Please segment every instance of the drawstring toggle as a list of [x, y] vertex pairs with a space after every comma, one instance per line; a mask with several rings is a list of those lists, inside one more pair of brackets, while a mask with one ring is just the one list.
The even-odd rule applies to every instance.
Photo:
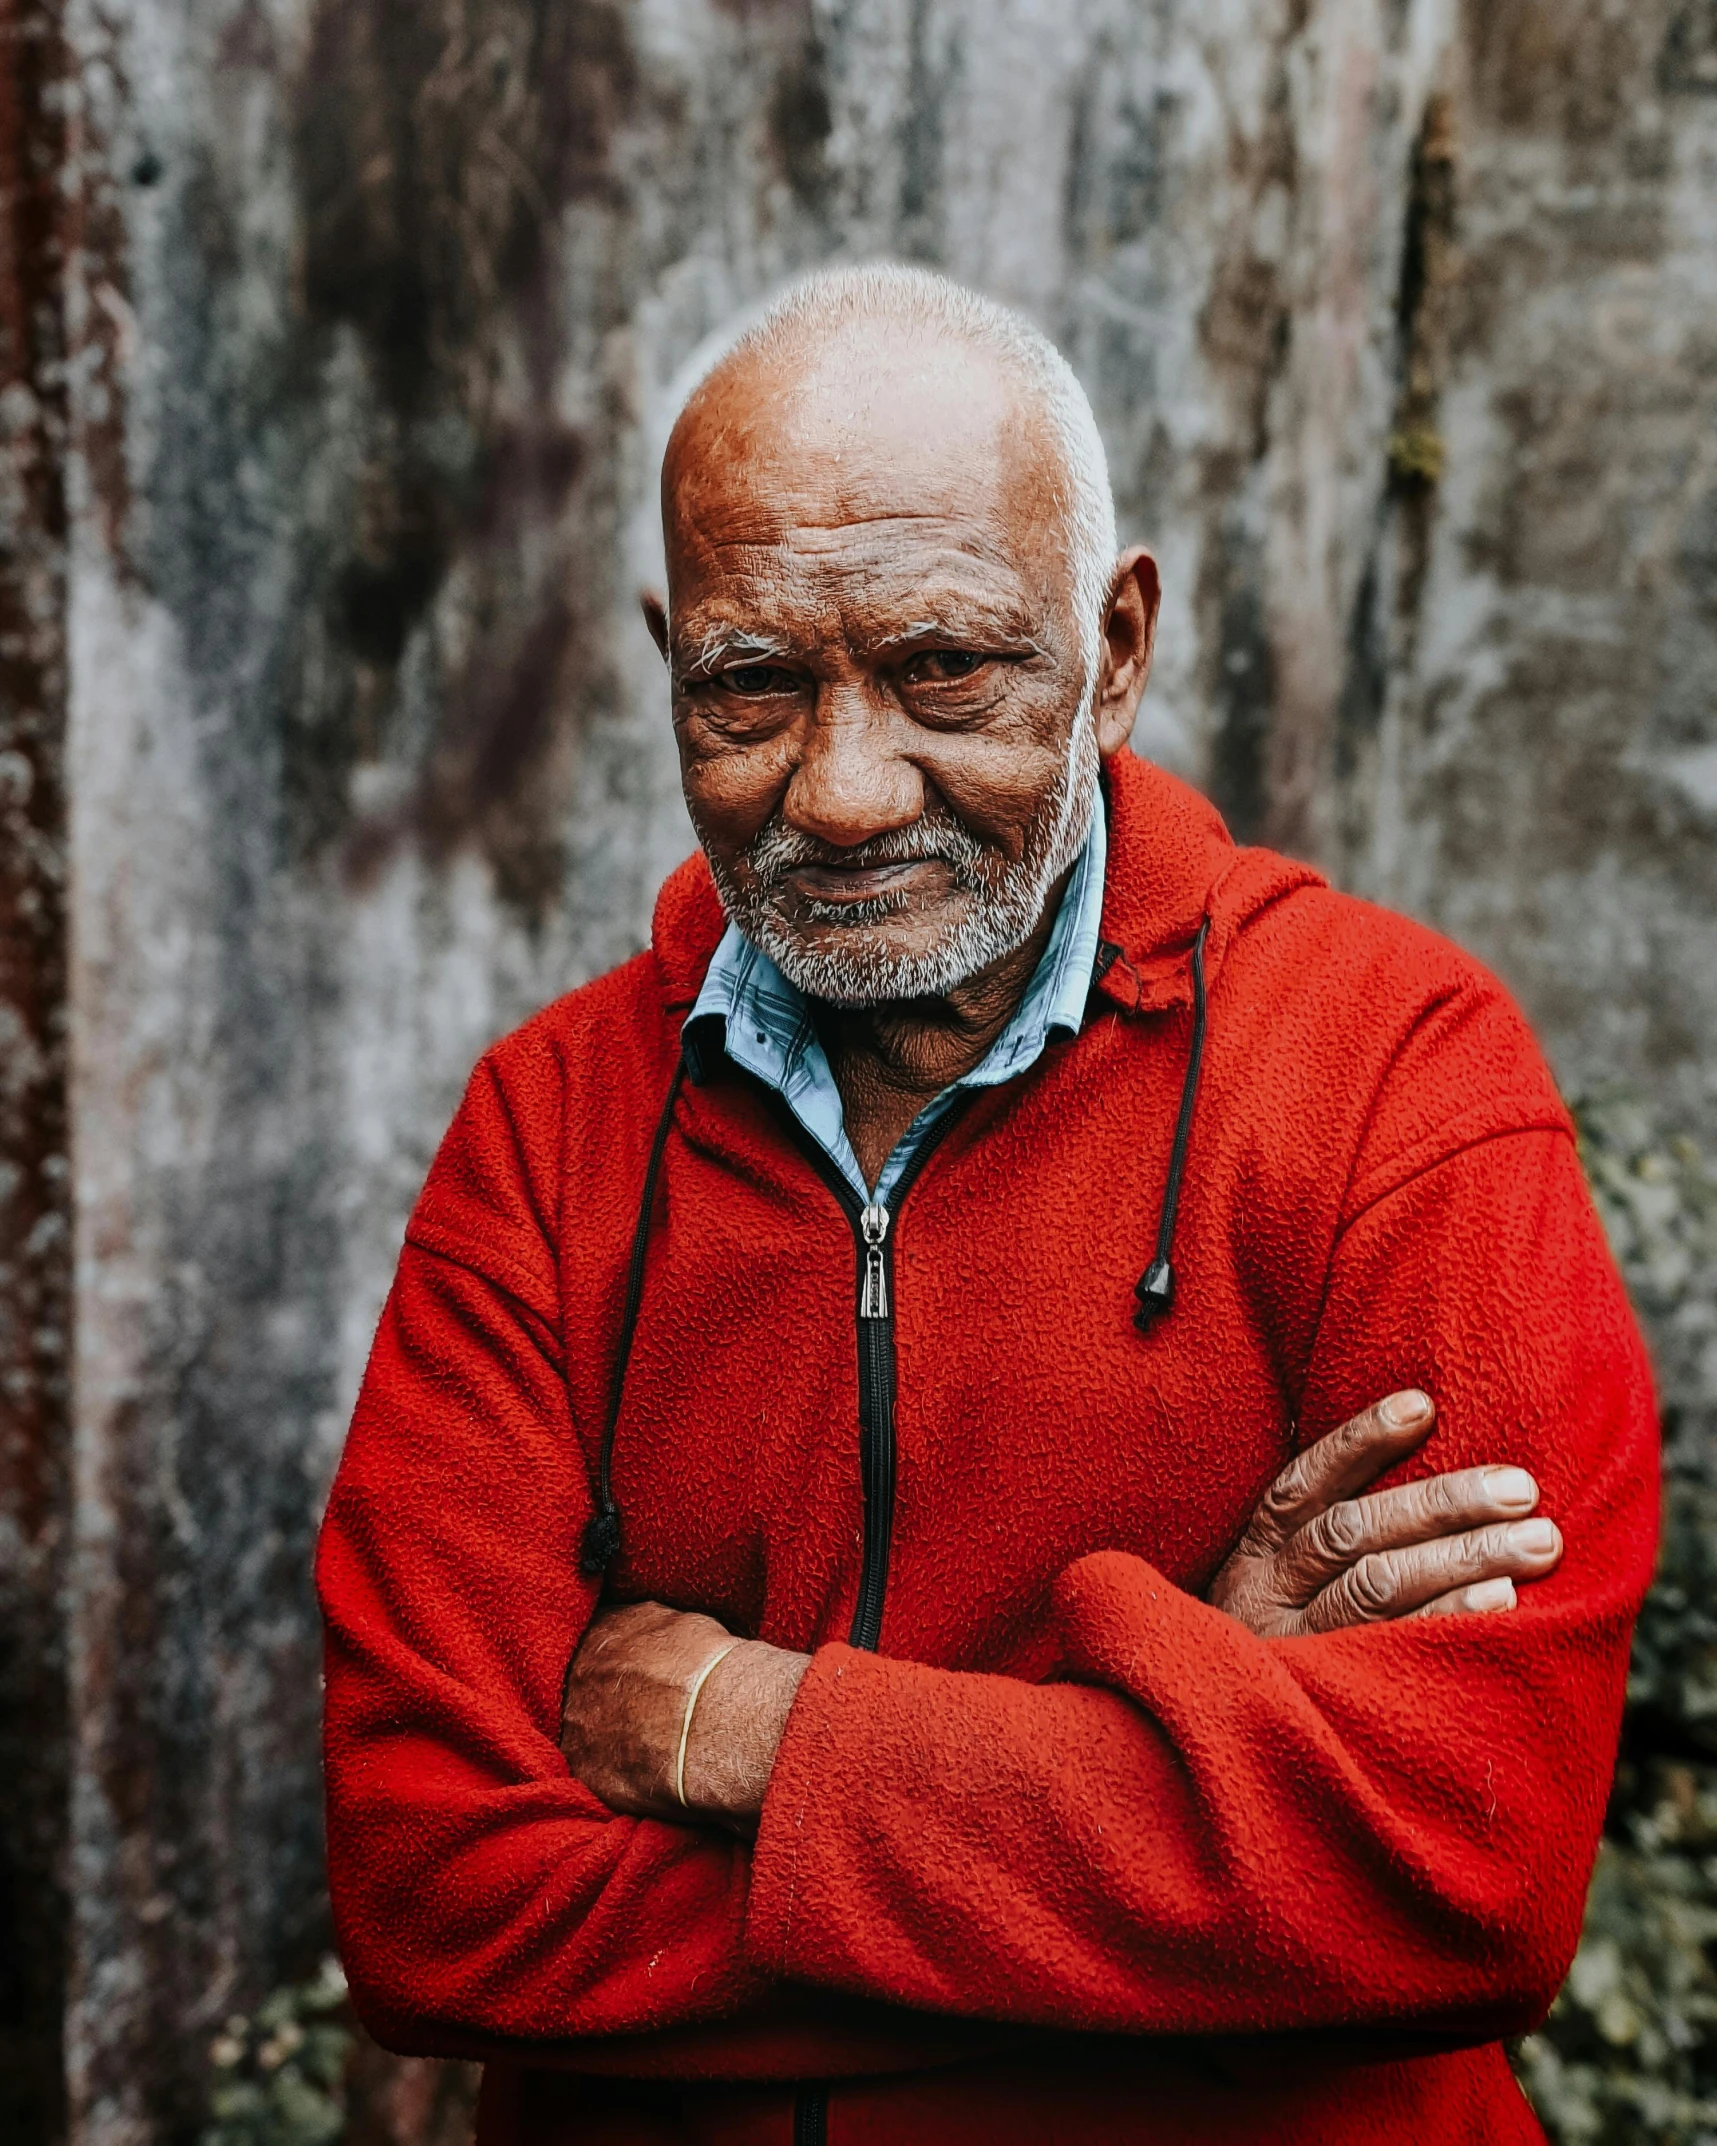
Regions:
[[1154, 1259], [1135, 1286], [1135, 1294], [1138, 1301], [1133, 1322], [1140, 1334], [1148, 1333], [1156, 1320], [1171, 1311], [1174, 1299], [1175, 1281], [1172, 1265], [1167, 1258], [1159, 1257]]

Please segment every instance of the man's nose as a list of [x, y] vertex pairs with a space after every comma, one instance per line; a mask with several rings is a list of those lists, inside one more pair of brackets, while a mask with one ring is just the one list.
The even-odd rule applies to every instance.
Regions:
[[830, 845], [849, 848], [915, 822], [924, 809], [924, 782], [919, 770], [902, 755], [894, 721], [860, 686], [835, 686], [822, 689], [808, 724], [799, 760], [788, 785], [782, 809], [787, 824]]

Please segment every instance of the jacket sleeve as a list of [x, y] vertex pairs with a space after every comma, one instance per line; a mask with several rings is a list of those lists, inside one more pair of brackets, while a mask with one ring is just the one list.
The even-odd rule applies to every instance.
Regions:
[[477, 1074], [408, 1232], [323, 1525], [317, 1570], [326, 1626], [326, 1771], [330, 1886], [342, 1951], [361, 2014], [384, 2041], [403, 2050], [467, 2050], [491, 2037], [553, 2038], [651, 2029], [729, 2011], [754, 1980], [741, 1954], [748, 1853], [716, 1833], [615, 1816], [571, 1775], [557, 1745], [563, 1676], [597, 1591], [577, 1567], [590, 1496], [559, 1357], [555, 1278], [530, 1159], [531, 1110], [487, 1063]]
[[1568, 1542], [1563, 1565], [1507, 1614], [1403, 1623], [1268, 1643], [1119, 1551], [1081, 1558], [1058, 1585], [1066, 1680], [1040, 1685], [922, 1667], [830, 1646], [817, 1653], [788, 1723], [757, 1843], [748, 1925], [756, 1955], [777, 1970], [923, 2006], [1058, 2025], [1156, 2031], [1251, 2030], [1390, 2022], [1485, 2038], [1528, 2027], [1546, 2008], [1573, 1952], [1613, 1760], [1632, 1618], [1649, 1577], [1656, 1523], [1654, 1413], [1644, 1353], [1565, 1131], [1532, 1130], [1476, 1139], [1379, 1191], [1339, 1234], [1299, 1415], [1305, 1436], [1319, 1435], [1383, 1393], [1417, 1382], [1436, 1397], [1440, 1426], [1412, 1474], [1508, 1457], [1532, 1468]]

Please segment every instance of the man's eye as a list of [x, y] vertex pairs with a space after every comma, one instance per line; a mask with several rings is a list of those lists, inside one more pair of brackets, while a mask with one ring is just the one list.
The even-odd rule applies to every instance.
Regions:
[[934, 650], [919, 655], [907, 666], [905, 675], [909, 683], [936, 683], [951, 682], [971, 677], [987, 660], [981, 653], [967, 650]]
[[726, 690], [742, 697], [760, 697], [792, 690], [795, 682], [791, 673], [774, 666], [754, 665], [736, 665], [720, 673], [718, 682]]

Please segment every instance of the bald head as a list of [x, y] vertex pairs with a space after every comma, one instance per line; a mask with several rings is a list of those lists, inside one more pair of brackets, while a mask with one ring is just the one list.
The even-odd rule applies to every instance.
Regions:
[[670, 517], [704, 457], [793, 451], [824, 439], [837, 444], [854, 485], [898, 467], [898, 449], [935, 433], [951, 454], [1000, 456], [1006, 476], [1023, 480], [1030, 528], [1055, 536], [1074, 614], [1092, 662], [1115, 559], [1116, 529], [1105, 455], [1090, 405], [1076, 376], [1052, 343], [1022, 315], [925, 269], [883, 264], [816, 272], [779, 295], [757, 316], [715, 342], [694, 363], [664, 463], [664, 507]]

